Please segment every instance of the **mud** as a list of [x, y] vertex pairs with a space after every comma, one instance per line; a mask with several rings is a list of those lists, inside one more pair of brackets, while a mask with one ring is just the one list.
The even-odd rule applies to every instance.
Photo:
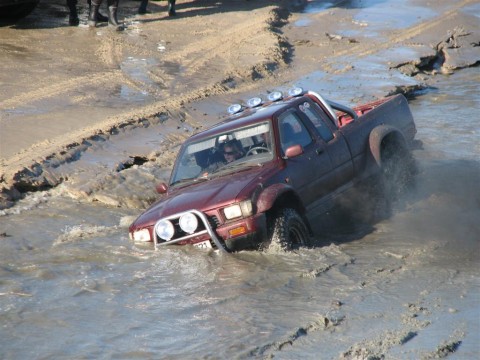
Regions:
[[[122, 1], [120, 16], [128, 26], [120, 35], [103, 25], [92, 31], [86, 25], [86, 4], [79, 4], [81, 26], [68, 28], [68, 14], [61, 1], [42, 2], [33, 14], [12, 27], [1, 27], [0, 139], [2, 202], [0, 213], [0, 356], [5, 359], [58, 357], [115, 358], [264, 358], [423, 359], [438, 358], [467, 359], [479, 357], [479, 280], [480, 200], [479, 127], [475, 115], [480, 109], [478, 64], [480, 59], [479, 3], [475, 1], [318, 1], [178, 1], [178, 18], [168, 18], [165, 2], [150, 2], [151, 15], [135, 16], [138, 1]], [[126, 228], [137, 215], [157, 198], [153, 185], [167, 180], [178, 148], [185, 138], [220, 120], [229, 104], [275, 89], [287, 89], [294, 84], [313, 89], [336, 101], [351, 105], [401, 91], [409, 97], [422, 146], [413, 152], [419, 168], [415, 186], [398, 199], [392, 212], [375, 217], [367, 211], [340, 218], [329, 232], [315, 240], [315, 247], [286, 253], [273, 247], [263, 252], [244, 252], [228, 256], [183, 247], [154, 252], [151, 246], [130, 243]]]

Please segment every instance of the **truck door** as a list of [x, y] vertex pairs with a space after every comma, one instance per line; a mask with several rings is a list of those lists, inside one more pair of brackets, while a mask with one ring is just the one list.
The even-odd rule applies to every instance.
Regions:
[[303, 154], [295, 157], [286, 159], [286, 169], [288, 177], [288, 183], [294, 187], [300, 196], [304, 204], [307, 208], [316, 200], [328, 192], [328, 184], [331, 180], [331, 176], [332, 164], [327, 151], [325, 151], [325, 144], [320, 143], [317, 137], [312, 136], [312, 134], [304, 124], [298, 112], [294, 109], [290, 109], [278, 116], [279, 142], [280, 147], [279, 151], [284, 155], [287, 148], [293, 145], [301, 145], [303, 149]]
[[304, 114], [315, 128], [318, 135], [325, 143], [325, 151], [329, 154], [332, 164], [332, 174], [335, 174], [335, 180], [330, 185], [330, 191], [347, 183], [353, 179], [354, 173], [353, 163], [348, 145], [343, 135], [338, 130], [328, 116], [315, 102], [306, 101], [299, 105], [298, 108], [301, 114]]

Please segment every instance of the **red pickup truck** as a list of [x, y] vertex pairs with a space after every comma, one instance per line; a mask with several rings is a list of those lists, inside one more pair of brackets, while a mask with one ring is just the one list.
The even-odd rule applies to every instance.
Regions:
[[129, 237], [136, 242], [153, 241], [155, 248], [176, 244], [218, 249], [227, 252], [260, 248], [276, 241], [285, 249], [309, 245], [317, 218], [330, 209], [338, 195], [367, 180], [392, 183], [406, 177], [412, 162], [410, 151], [417, 130], [405, 96], [399, 95], [351, 108], [325, 99], [315, 92], [294, 88], [286, 95], [277, 91], [269, 93], [268, 98], [255, 97], [242, 104], [229, 106], [229, 116], [218, 124], [189, 138], [181, 147], [168, 184], [162, 183], [157, 186], [157, 191], [164, 195], [129, 226]]

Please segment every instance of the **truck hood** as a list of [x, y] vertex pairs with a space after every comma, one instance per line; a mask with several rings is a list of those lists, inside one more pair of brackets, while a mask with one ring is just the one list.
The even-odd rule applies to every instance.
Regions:
[[163, 198], [154, 204], [139, 217], [131, 226], [131, 228], [141, 228], [153, 225], [159, 219], [173, 214], [192, 209], [206, 211], [224, 206], [234, 202], [243, 189], [253, 182], [261, 182], [262, 175], [272, 170], [273, 165], [263, 166], [241, 171], [216, 178], [200, 181], [184, 187], [170, 189], [166, 197]]

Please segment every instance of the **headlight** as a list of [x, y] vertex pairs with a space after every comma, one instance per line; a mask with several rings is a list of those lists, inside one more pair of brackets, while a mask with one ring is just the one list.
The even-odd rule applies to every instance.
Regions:
[[198, 226], [198, 220], [196, 216], [192, 213], [185, 213], [180, 217], [179, 221], [179, 225], [182, 230], [189, 234], [190, 234], [194, 233]]
[[161, 220], [156, 223], [155, 227], [155, 231], [158, 236], [162, 239], [167, 241], [171, 239], [173, 236], [175, 231], [173, 225], [170, 221], [166, 220]]
[[147, 230], [149, 229], [140, 229], [142, 230], [134, 231], [132, 236], [134, 241], [141, 242], [146, 242], [151, 241], [150, 232]]
[[244, 217], [252, 215], [253, 211], [253, 208], [251, 200], [247, 200], [230, 206], [223, 209], [224, 214], [226, 219], [230, 220], [231, 219], [237, 218], [243, 215]]
[[239, 217], [242, 215], [240, 205], [238, 204], [237, 204], [224, 208], [224, 212], [226, 219], [231, 219]]

